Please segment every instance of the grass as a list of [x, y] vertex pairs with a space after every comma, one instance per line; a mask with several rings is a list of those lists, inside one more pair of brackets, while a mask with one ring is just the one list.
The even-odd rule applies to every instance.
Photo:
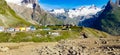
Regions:
[[101, 23], [100, 27], [101, 25], [102, 30], [112, 35], [120, 35], [120, 30], [119, 32], [120, 28], [120, 14], [119, 10], [120, 12], [120, 7], [112, 6], [114, 7], [110, 10], [106, 10], [105, 8], [105, 12], [102, 13], [105, 15], [100, 16], [101, 20], [100, 24]]
[[[0, 21], [4, 21], [5, 22], [0, 22], [1, 27], [2, 26], [8, 27], [12, 27], [25, 26], [29, 26], [33, 24], [30, 23], [26, 20], [25, 20], [16, 14], [14, 10], [10, 8], [10, 5], [9, 7], [5, 0], [1, 0], [0, 3], [0, 13], [1, 17], [0, 15]], [[63, 22], [60, 21], [56, 18], [55, 18], [43, 11], [41, 11], [45, 14], [39, 14], [39, 17], [35, 17], [40, 19], [36, 21], [38, 21], [38, 23], [43, 24], [45, 25], [46, 24], [59, 24]], [[44, 21], [46, 23], [44, 24]], [[39, 11], [38, 10], [38, 12], [39, 12]], [[37, 14], [37, 16], [38, 16], [38, 15]], [[33, 20], [34, 20], [34, 19], [33, 18]], [[37, 25], [37, 24], [36, 23], [36, 25]]]
[[10, 33], [2, 33], [4, 32], [0, 33], [0, 42], [8, 42], [8, 41], [11, 37], [10, 38]]
[[95, 38], [93, 37], [98, 38], [105, 38], [109, 36], [110, 35], [104, 32], [93, 29], [89, 28], [85, 28], [81, 31], [86, 34], [90, 37]]
[[[16, 33], [13, 37], [11, 34], [12, 33], [0, 33], [0, 42], [33, 42], [31, 41], [36, 42], [45, 42], [58, 41], [62, 39], [65, 39], [70, 38], [75, 35], [77, 34], [71, 35], [70, 31], [58, 31], [60, 34], [60, 36], [53, 36], [48, 34], [49, 31], [36, 31], [34, 32], [20, 32]], [[35, 35], [40, 34], [41, 34], [41, 37], [38, 37]], [[55, 31], [50, 31], [53, 32]]]
[[[83, 35], [79, 34], [83, 31], [87, 33], [86, 34], [89, 36], [87, 37], [91, 37], [90, 35], [92, 35], [92, 37], [95, 37], [99, 38], [101, 35], [104, 36], [109, 36], [107, 34], [99, 31], [99, 34], [98, 31], [93, 29], [87, 28], [84, 29], [83, 27], [71, 27], [71, 30], [55, 30], [43, 31], [39, 30], [26, 32], [15, 32], [11, 33], [13, 32], [9, 33], [5, 33], [1, 32], [0, 35], [0, 42], [54, 42], [67, 39], [72, 39], [81, 38], [79, 37]], [[59, 36], [54, 36], [47, 33], [51, 32], [53, 32], [51, 33], [56, 32], [60, 34]]]

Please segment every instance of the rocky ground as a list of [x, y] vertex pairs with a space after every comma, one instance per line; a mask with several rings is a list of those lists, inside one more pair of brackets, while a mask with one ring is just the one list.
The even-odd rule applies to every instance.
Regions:
[[112, 37], [110, 38], [90, 38], [82, 39], [66, 40], [62, 40], [58, 42], [54, 42], [44, 43], [45, 42], [41, 43], [35, 43], [31, 42], [27, 43], [0, 43], [0, 55], [120, 55], [120, 37], [116, 37], [112, 38]]

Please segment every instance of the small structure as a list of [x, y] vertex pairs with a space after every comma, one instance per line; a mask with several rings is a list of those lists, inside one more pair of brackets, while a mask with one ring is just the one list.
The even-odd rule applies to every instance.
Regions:
[[49, 35], [55, 36], [59, 36], [61, 35], [57, 32], [49, 32]]
[[10, 32], [14, 32], [16, 30], [13, 28], [8, 28], [7, 31]]
[[26, 28], [24, 27], [20, 27], [20, 31], [26, 31]]
[[37, 30], [36, 29], [34, 26], [30, 26], [30, 30], [33, 31]]
[[20, 28], [15, 28], [15, 31], [18, 32], [20, 31]]
[[0, 26], [0, 32], [3, 32], [5, 30], [4, 27]]
[[26, 31], [30, 31], [32, 29], [30, 27], [26, 27]]
[[51, 33], [51, 35], [55, 36], [59, 36], [61, 35], [57, 32], [53, 32], [55, 33]]
[[49, 28], [46, 28], [44, 29], [43, 30], [47, 31], [52, 29]]
[[14, 32], [27, 31], [35, 31], [37, 29], [33, 26], [27, 27], [21, 27], [9, 28], [5, 28], [2, 26], [0, 26], [0, 32]]

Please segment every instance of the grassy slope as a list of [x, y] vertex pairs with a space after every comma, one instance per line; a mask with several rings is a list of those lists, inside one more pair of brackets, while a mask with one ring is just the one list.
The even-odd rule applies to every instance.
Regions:
[[44, 12], [45, 14], [44, 16], [43, 14], [39, 16], [42, 18], [39, 20], [39, 23], [45, 25], [50, 24], [48, 25], [54, 24], [52, 25], [57, 24], [61, 24], [60, 21], [61, 20], [56, 19], [58, 18], [53, 17], [50, 15], [48, 14], [50, 13]]
[[100, 18], [102, 18], [101, 21], [101, 26], [103, 30], [113, 35], [120, 35], [120, 7], [113, 6], [112, 9], [105, 13], [105, 15]]
[[106, 14], [108, 15], [103, 19], [101, 21], [102, 25], [102, 29], [109, 33], [113, 35], [120, 35], [120, 9], [119, 11], [120, 8], [117, 8], [117, 9]]
[[120, 7], [119, 7], [115, 4], [114, 3], [110, 3], [110, 1], [109, 1], [106, 6], [105, 8], [98, 18], [94, 24], [94, 28], [104, 31], [112, 35], [116, 35], [114, 36], [118, 35], [119, 37], [120, 33]]
[[[89, 28], [75, 27], [70, 28], [73, 29], [71, 31], [65, 30], [59, 31], [61, 30], [56, 30], [42, 31], [38, 30], [33, 32], [24, 32], [10, 33], [0, 33], [0, 42], [52, 42], [59, 41], [65, 39], [73, 39], [82, 38], [83, 34], [82, 36], [82, 33], [86, 33], [84, 34], [89, 38], [99, 38], [104, 37], [102, 38], [110, 37], [110, 35], [106, 33], [96, 30]], [[50, 32], [56, 32], [60, 33], [60, 36], [55, 36], [47, 34]]]
[[10, 27], [11, 26], [15, 26], [26, 25], [30, 25], [30, 23], [28, 23], [28, 22], [24, 20], [20, 17], [9, 7], [5, 1], [6, 0], [1, 0], [0, 3], [0, 21], [3, 21], [1, 22], [0, 23], [0, 25], [3, 26]]
[[[41, 7], [40, 10], [42, 10], [40, 12], [38, 11], [40, 14], [38, 14], [39, 15], [39, 20], [38, 20], [38, 23], [43, 24], [43, 25], [48, 25], [48, 24], [51, 25], [52, 24], [52, 25], [55, 25], [55, 24], [63, 24], [63, 22], [62, 21], [56, 18], [49, 14], [48, 12], [45, 12]], [[41, 12], [42, 11], [42, 12]]]

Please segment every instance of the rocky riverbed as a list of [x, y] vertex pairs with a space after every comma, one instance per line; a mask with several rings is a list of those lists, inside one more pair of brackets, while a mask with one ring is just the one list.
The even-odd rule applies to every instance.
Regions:
[[0, 55], [120, 55], [120, 37], [116, 37], [112, 38], [113, 37], [109, 38], [94, 38], [78, 39], [62, 40], [58, 42], [54, 42], [44, 43], [45, 42], [41, 43], [35, 43], [31, 42], [27, 43], [0, 43]]

